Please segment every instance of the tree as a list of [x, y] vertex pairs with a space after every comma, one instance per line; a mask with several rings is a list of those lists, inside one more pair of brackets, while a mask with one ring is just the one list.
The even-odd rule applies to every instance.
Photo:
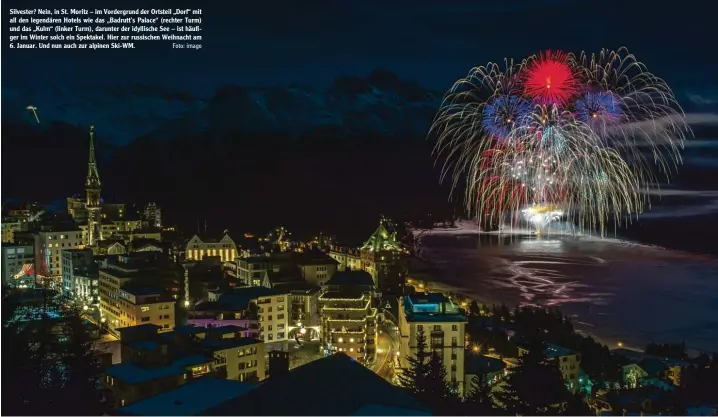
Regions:
[[468, 415], [492, 415], [496, 413], [497, 409], [493, 392], [493, 388], [489, 382], [487, 373], [481, 372], [473, 377], [471, 381], [471, 387], [465, 397], [465, 413]]
[[481, 308], [480, 307], [477, 301], [473, 300], [472, 300], [469, 305], [468, 310], [468, 314], [472, 316], [476, 316], [480, 315]]
[[429, 356], [427, 351], [426, 336], [422, 325], [417, 330], [415, 355], [406, 357], [407, 365], [399, 376], [399, 383], [410, 392], [416, 396], [423, 396], [426, 385], [425, 380], [427, 376], [427, 359]]
[[[22, 308], [38, 309], [42, 319], [18, 320], [18, 310], [21, 306], [15, 294], [10, 293], [3, 301], [3, 321], [2, 336], [13, 359], [3, 365], [3, 375], [12, 375], [12, 382], [3, 390], [4, 412], [14, 415], [37, 415], [51, 413], [55, 415], [102, 415], [107, 409], [99, 383], [101, 371], [97, 353], [93, 348], [91, 337], [79, 311], [65, 308], [55, 300], [43, 297], [42, 305], [28, 306]], [[49, 314], [50, 308], [61, 313], [59, 318]]]
[[544, 353], [545, 345], [539, 342], [533, 342], [528, 347], [528, 352], [519, 358], [519, 363], [503, 384], [503, 389], [497, 396], [498, 400], [509, 413], [523, 415], [556, 415], [562, 413], [569, 397], [569, 393], [563, 381], [562, 376], [555, 363], [548, 360]]
[[562, 412], [563, 415], [572, 416], [587, 416], [594, 415], [591, 410], [586, 401], [585, 395], [579, 392], [580, 393], [569, 395], [565, 404], [565, 407]]
[[458, 404], [458, 400], [457, 396], [447, 381], [447, 373], [446, 368], [440, 355], [433, 351], [426, 369], [426, 377], [423, 381], [425, 387], [423, 391], [425, 394], [423, 398], [433, 409], [437, 413], [441, 415], [452, 415]]

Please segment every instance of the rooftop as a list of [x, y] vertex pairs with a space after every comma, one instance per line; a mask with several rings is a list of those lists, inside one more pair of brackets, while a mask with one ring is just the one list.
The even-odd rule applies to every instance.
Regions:
[[108, 239], [97, 242], [97, 245], [101, 248], [109, 248], [115, 244], [119, 244], [124, 246], [124, 241], [116, 239]]
[[220, 295], [216, 303], [217, 309], [224, 309], [234, 311], [246, 310], [248, 308], [251, 301], [257, 299], [257, 298], [282, 294], [282, 292], [264, 287], [241, 287]]
[[152, 416], [164, 416], [168, 415], [179, 416], [189, 416], [200, 415], [208, 409], [238, 396], [245, 394], [256, 387], [256, 385], [230, 380], [206, 377], [164, 393], [152, 397], [120, 409], [119, 413], [123, 415]]
[[212, 362], [213, 359], [198, 355], [195, 355], [187, 357], [181, 358], [167, 366], [146, 368], [138, 366], [132, 363], [122, 363], [114, 365], [106, 369], [106, 374], [129, 384], [135, 384], [168, 377], [181, 375], [187, 372], [186, 367], [201, 364]]
[[429, 293], [425, 294], [404, 296], [404, 311], [407, 321], [412, 322], [467, 322], [466, 317], [462, 314], [460, 309], [449, 299], [443, 295], [438, 293]]
[[362, 300], [366, 297], [362, 292], [358, 291], [330, 291], [322, 294], [319, 298], [319, 300], [335, 299], [358, 300]]
[[282, 268], [277, 272], [271, 271], [267, 271], [267, 273], [269, 280], [273, 286], [278, 284], [287, 283], [295, 283], [293, 282], [301, 283], [305, 282], [300, 269], [296, 267], [292, 267]]
[[320, 251], [312, 251], [310, 252], [302, 253], [296, 255], [296, 264], [301, 266], [316, 265], [337, 265], [340, 263], [329, 256], [325, 253]]
[[234, 338], [224, 338], [220, 339], [210, 338], [206, 338], [201, 341], [201, 346], [212, 349], [217, 349], [221, 350], [244, 346], [248, 346], [265, 343], [263, 341], [252, 338], [236, 337]]
[[135, 296], [160, 295], [163, 293], [160, 289], [153, 287], [149, 286], [129, 285], [125, 285], [121, 287], [121, 290], [126, 292]]
[[556, 345], [552, 344], [548, 344], [545, 350], [545, 355], [550, 358], [562, 357], [563, 356], [573, 355], [577, 353], [573, 350]]
[[240, 258], [240, 260], [250, 263], [264, 263], [269, 261], [269, 259], [267, 256], [259, 255], [258, 256], [254, 256], [244, 257]]
[[376, 252], [383, 251], [400, 251], [401, 247], [396, 240], [396, 233], [390, 233], [387, 229], [382, 218], [378, 227], [361, 248], [361, 250], [367, 250]]
[[[370, 370], [343, 354], [336, 354], [303, 365], [280, 377], [271, 378], [246, 394], [205, 411], [203, 415], [352, 415], [356, 413], [360, 415], [430, 415], [428, 409], [399, 387], [394, 386]], [[313, 400], [317, 392], [332, 392], [319, 401]]]
[[505, 364], [501, 359], [485, 356], [474, 352], [470, 350], [466, 350], [465, 355], [465, 374], [476, 375], [480, 373], [493, 373], [501, 371], [505, 368]]
[[6, 248], [23, 247], [34, 247], [34, 245], [33, 244], [17, 243], [12, 243], [8, 242], [8, 243], [3, 242], [2, 245], [2, 249]]
[[336, 271], [331, 278], [325, 285], [330, 286], [374, 286], [374, 281], [372, 277], [368, 272], [361, 270], [345, 270], [341, 271]]
[[[568, 348], [553, 344], [546, 344], [545, 348], [544, 353], [548, 358], [556, 358], [564, 356], [573, 355], [578, 353]], [[529, 350], [528, 344], [521, 343], [517, 346], [525, 350]]]

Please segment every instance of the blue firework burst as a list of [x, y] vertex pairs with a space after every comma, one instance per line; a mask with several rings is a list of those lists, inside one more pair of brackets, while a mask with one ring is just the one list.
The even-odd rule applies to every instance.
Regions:
[[578, 119], [592, 127], [604, 126], [607, 124], [618, 122], [622, 117], [623, 113], [621, 99], [615, 95], [609, 92], [588, 92], [576, 101], [576, 114]]
[[530, 118], [530, 113], [532, 109], [532, 104], [528, 101], [518, 96], [510, 95], [498, 96], [489, 101], [484, 108], [482, 116], [482, 127], [489, 135], [501, 139], [507, 139], [513, 129], [529, 126]]

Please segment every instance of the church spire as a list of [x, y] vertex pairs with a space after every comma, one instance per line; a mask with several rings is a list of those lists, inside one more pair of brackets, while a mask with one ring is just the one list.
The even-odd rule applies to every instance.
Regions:
[[95, 154], [94, 137], [94, 126], [90, 126], [89, 134], [90, 136], [90, 144], [88, 166], [88, 172], [86, 182], [86, 188], [100, 188], [101, 184], [100, 177], [98, 171], [96, 158]]
[[88, 164], [88, 171], [85, 188], [86, 194], [87, 225], [86, 242], [87, 246], [94, 246], [100, 240], [102, 240], [101, 215], [101, 200], [100, 196], [101, 190], [101, 184], [97, 166], [94, 144], [94, 126], [90, 126], [90, 148]]

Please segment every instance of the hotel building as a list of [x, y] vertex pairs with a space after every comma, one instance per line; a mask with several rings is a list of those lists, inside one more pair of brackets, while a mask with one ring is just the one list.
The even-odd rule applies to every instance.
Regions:
[[417, 334], [422, 329], [426, 339], [426, 351], [438, 354], [443, 360], [451, 386], [462, 396], [466, 391], [465, 368], [465, 353], [464, 344], [467, 319], [453, 302], [441, 294], [436, 293], [405, 296], [399, 299], [399, 309], [400, 355], [397, 359], [397, 371], [401, 372], [403, 367], [407, 365], [405, 358], [415, 356], [417, 344]]
[[187, 244], [185, 255], [187, 260], [200, 261], [206, 257], [218, 257], [221, 262], [233, 262], [237, 257], [237, 246], [233, 239], [228, 234], [224, 234], [220, 239], [211, 238], [194, 235]]

